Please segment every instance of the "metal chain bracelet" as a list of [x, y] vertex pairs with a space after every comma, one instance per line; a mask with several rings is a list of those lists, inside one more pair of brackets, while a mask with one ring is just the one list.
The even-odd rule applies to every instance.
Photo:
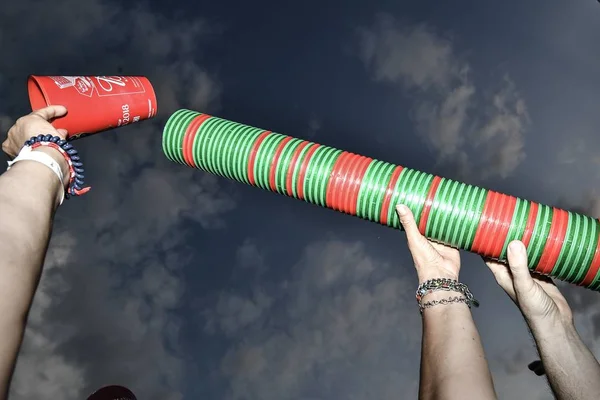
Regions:
[[434, 300], [424, 303], [420, 303], [419, 305], [420, 313], [422, 314], [424, 309], [432, 307], [440, 304], [444, 305], [452, 303], [463, 303], [467, 304], [470, 309], [471, 305], [466, 297], [462, 297], [456, 296], [457, 297], [452, 297], [439, 300]]
[[[463, 302], [469, 306], [469, 308], [479, 306], [479, 302], [474, 297], [466, 285], [454, 280], [446, 278], [438, 278], [434, 279], [428, 280], [419, 285], [416, 292], [416, 298], [421, 314], [424, 308], [428, 308], [440, 304], [447, 304], [457, 302]], [[424, 304], [423, 306], [422, 301], [423, 297], [430, 293], [438, 290], [451, 291], [463, 294], [466, 297], [456, 297], [448, 299], [436, 300]]]

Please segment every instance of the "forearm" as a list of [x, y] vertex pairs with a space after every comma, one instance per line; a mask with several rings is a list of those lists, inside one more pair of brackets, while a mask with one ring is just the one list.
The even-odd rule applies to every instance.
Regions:
[[56, 176], [48, 167], [34, 161], [22, 161], [17, 163], [8, 171], [0, 176], [0, 395], [2, 399], [6, 398], [10, 380], [25, 328], [26, 320], [39, 279], [48, 244], [53, 216], [57, 206], [60, 190], [64, 190]]
[[[420, 388], [419, 399], [423, 400], [476, 399], [481, 400], [496, 399], [493, 383], [479, 334], [477, 330], [469, 308], [463, 303], [454, 303], [445, 305], [438, 305], [424, 310], [423, 317], [423, 331]], [[426, 301], [443, 298], [454, 297], [456, 293], [432, 293], [425, 298]]]
[[535, 340], [542, 363], [549, 383], [555, 395], [558, 400], [596, 400], [600, 398], [600, 365], [594, 356], [581, 339], [572, 321], [551, 321], [553, 322], [529, 323], [530, 328]]

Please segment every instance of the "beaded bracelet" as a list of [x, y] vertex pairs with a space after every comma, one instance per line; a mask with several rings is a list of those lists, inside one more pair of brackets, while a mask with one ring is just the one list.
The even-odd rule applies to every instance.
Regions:
[[43, 146], [54, 148], [62, 155], [68, 164], [70, 176], [68, 188], [66, 189], [65, 196], [67, 199], [73, 196], [80, 196], [88, 192], [92, 187], [83, 187], [84, 183], [84, 170], [83, 165], [77, 151], [72, 144], [59, 137], [48, 134], [44, 135], [40, 135], [31, 138], [25, 142], [24, 146], [30, 147], [33, 149]]

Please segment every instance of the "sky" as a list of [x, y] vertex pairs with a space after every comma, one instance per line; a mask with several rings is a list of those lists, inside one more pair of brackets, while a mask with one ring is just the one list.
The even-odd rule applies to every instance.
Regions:
[[[232, 400], [409, 399], [417, 395], [421, 322], [414, 296], [417, 282], [404, 233], [168, 162], [161, 149], [162, 126], [173, 110], [188, 108], [548, 204], [600, 217], [598, 129], [600, 6], [597, 1], [531, 0], [435, 2], [367, 0], [286, 2], [280, 1], [188, 1], [127, 3], [113, 0], [24, 0], [4, 3], [0, 21], [0, 130], [5, 133], [17, 117], [30, 112], [25, 83], [28, 75], [147, 75], [158, 95], [159, 115], [155, 119], [76, 141], [93, 191], [63, 204], [57, 213], [52, 239], [10, 392], [13, 399], [82, 399], [104, 384], [128, 385], [142, 400], [216, 399]], [[521, 316], [477, 255], [462, 253], [461, 277], [482, 305], [473, 311], [500, 399], [551, 399], [544, 380], [526, 368], [536, 357], [535, 348]], [[560, 284], [575, 312], [578, 330], [595, 355], [600, 357], [600, 294], [576, 286]]]

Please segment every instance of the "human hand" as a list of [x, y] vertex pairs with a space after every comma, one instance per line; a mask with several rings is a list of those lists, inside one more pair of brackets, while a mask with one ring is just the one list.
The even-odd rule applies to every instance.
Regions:
[[2, 149], [9, 157], [14, 158], [20, 151], [27, 140], [34, 136], [49, 134], [66, 139], [67, 131], [63, 129], [55, 129], [50, 122], [55, 119], [66, 115], [67, 109], [63, 106], [49, 106], [33, 112], [18, 119], [13, 126], [9, 129], [6, 140], [2, 144]]
[[396, 208], [401, 223], [406, 233], [409, 249], [412, 255], [420, 284], [430, 279], [443, 278], [458, 280], [460, 265], [460, 255], [458, 250], [447, 246], [430, 241], [421, 234], [416, 223], [412, 213], [408, 207], [401, 205]]
[[572, 312], [565, 298], [550, 278], [537, 274], [532, 274], [528, 267], [527, 252], [522, 242], [514, 241], [509, 244], [507, 253], [509, 266], [495, 261], [485, 261], [494, 275], [498, 283], [520, 309], [528, 323], [555, 322], [561, 322], [572, 323], [573, 317]]

